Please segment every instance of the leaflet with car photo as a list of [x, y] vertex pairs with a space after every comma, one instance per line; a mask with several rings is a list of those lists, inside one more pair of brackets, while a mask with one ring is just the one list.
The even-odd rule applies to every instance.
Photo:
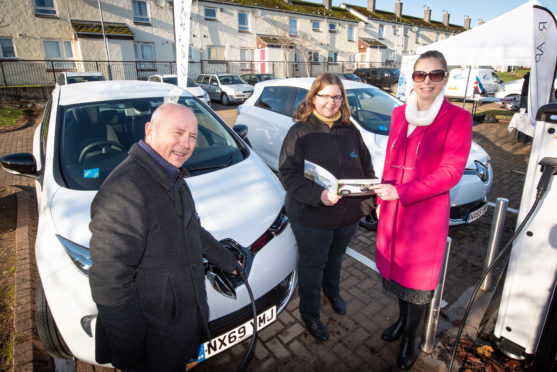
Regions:
[[376, 195], [375, 193], [370, 186], [381, 183], [379, 179], [338, 179], [332, 174], [324, 168], [310, 161], [305, 160], [304, 165], [304, 176], [314, 182], [336, 194], [346, 196]]

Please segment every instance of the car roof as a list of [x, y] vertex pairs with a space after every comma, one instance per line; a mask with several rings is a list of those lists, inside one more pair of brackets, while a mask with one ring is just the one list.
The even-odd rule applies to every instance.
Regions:
[[154, 74], [156, 75], [152, 75], [149, 77], [153, 77], [155, 76], [163, 78], [174, 78], [178, 76], [175, 74]]
[[59, 105], [67, 105], [104, 101], [135, 98], [161, 97], [166, 96], [191, 96], [191, 94], [175, 85], [164, 83], [143, 81], [131, 80], [115, 80], [111, 81], [86, 82], [78, 84], [71, 84], [56, 87], [53, 96], [58, 90], [59, 94]]
[[65, 71], [67, 72], [63, 72], [66, 76], [70, 77], [77, 76], [103, 76], [102, 73], [98, 72], [69, 72]]

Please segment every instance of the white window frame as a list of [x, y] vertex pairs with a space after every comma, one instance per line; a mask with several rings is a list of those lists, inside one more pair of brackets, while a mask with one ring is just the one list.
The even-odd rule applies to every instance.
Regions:
[[[217, 8], [213, 7], [204, 7], [204, 16], [205, 20], [217, 20]], [[213, 11], [214, 13], [214, 17], [213, 15], [208, 13], [208, 11]]]
[[311, 22], [313, 32], [314, 31], [320, 31], [321, 22], [317, 20], [312, 20]]
[[435, 41], [439, 41], [439, 36], [440, 36], [439, 32], [436, 32], [435, 35]]
[[44, 16], [57, 16], [56, 5], [55, 0], [42, 0], [45, 1], [49, 1], [53, 4], [51, 6], [47, 5], [38, 5], [39, 0], [33, 0], [34, 10], [35, 15]]
[[[207, 46], [207, 60], [214, 61], [220, 61], [225, 59], [224, 56], [224, 46], [216, 46], [212, 45], [214, 46]], [[211, 56], [213, 55], [212, 51], [215, 51], [214, 56], [217, 58], [212, 58]]]
[[355, 27], [351, 25], [349, 25], [347, 29], [347, 40], [350, 41], [354, 41], [355, 39], [354, 35]]
[[298, 36], [298, 24], [297, 19], [293, 18], [290, 18], [289, 21], [289, 35], [292, 36]]
[[[14, 41], [10, 38], [0, 38], [0, 58], [8, 59], [9, 58], [17, 58], [13, 42]], [[12, 53], [13, 51], [13, 56], [7, 55], [9, 56], [6, 56], [4, 51], [5, 49], [5, 47], [2, 42], [4, 41], [8, 41], [10, 44], [8, 47], [6, 44], [6, 48], [10, 49], [11, 48]]]
[[245, 70], [247, 69], [251, 69], [252, 62], [254, 61], [254, 57], [255, 53], [254, 49], [246, 48], [240, 48], [240, 59], [243, 63], [240, 64], [240, 68]]
[[[145, 0], [132, 0], [133, 20], [134, 23], [138, 23], [149, 24], [151, 23], [150, 16], [150, 12], [148, 2]], [[135, 11], [139, 9], [138, 8], [137, 9], [136, 4], [144, 4], [144, 6], [145, 14], [140, 14]]]
[[[238, 14], [238, 31], [243, 32], [249, 32], [249, 14], [246, 12], [239, 11]], [[242, 24], [242, 16], [246, 17], [245, 18], [245, 24]]]
[[335, 23], [331, 22], [328, 24], [329, 28], [329, 32], [332, 33], [336, 33], [337, 31], [337, 24]]
[[408, 35], [409, 31], [408, 27], [404, 26], [403, 29], [403, 34], [406, 38]]
[[[154, 61], [156, 60], [155, 53], [154, 43], [144, 42], [134, 42], [134, 52], [135, 58], [139, 63], [136, 64], [139, 70], [156, 70]], [[152, 47], [151, 48], [152, 58], [146, 58], [144, 52], [143, 48], [148, 46]], [[150, 61], [148, 62], [142, 62], [144, 61]]]
[[327, 58], [327, 62], [330, 63], [337, 63], [338, 59], [338, 52], [330, 51], [328, 51]]
[[417, 30], [415, 34], [415, 43], [419, 43], [420, 35], [420, 30]]
[[382, 24], [380, 24], [378, 30], [378, 39], [383, 39], [384, 27], [384, 25]]
[[[67, 40], [57, 40], [47, 39], [42, 42], [45, 58], [47, 60], [74, 60], [73, 47], [71, 41]], [[75, 62], [71, 61], [66, 62], [55, 62], [53, 63], [47, 62], [47, 68], [57, 70], [68, 70], [76, 68]], [[47, 45], [56, 46], [58, 54], [57, 56], [48, 56], [48, 50]]]
[[394, 35], [396, 36], [398, 31], [398, 27], [395, 25], [393, 25], [393, 35]]

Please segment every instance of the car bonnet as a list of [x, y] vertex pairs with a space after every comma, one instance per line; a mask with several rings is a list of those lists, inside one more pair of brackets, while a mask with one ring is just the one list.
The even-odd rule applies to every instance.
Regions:
[[[202, 225], [218, 239], [232, 238], [244, 246], [249, 246], [267, 230], [276, 218], [284, 204], [284, 191], [278, 180], [259, 158], [252, 154], [242, 162], [220, 170], [188, 178], [186, 180], [192, 192]], [[88, 247], [91, 235], [89, 228], [91, 203], [96, 193], [95, 191], [84, 191], [72, 190], [60, 187], [54, 194], [50, 206], [50, 211], [56, 233], [80, 245]]]

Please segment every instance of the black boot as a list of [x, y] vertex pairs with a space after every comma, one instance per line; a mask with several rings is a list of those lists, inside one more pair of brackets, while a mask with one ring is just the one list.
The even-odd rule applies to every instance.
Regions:
[[397, 365], [399, 369], [404, 370], [409, 370], [413, 365], [417, 358], [415, 350], [415, 345], [416, 333], [404, 331], [401, 341], [399, 353], [397, 357]]
[[398, 339], [402, 334], [405, 328], [407, 315], [408, 303], [399, 298], [399, 317], [395, 323], [383, 331], [381, 338], [385, 341], [392, 342]]
[[397, 359], [397, 364], [400, 369], [407, 370], [411, 368], [417, 358], [417, 355], [415, 349], [415, 344], [416, 334], [423, 315], [427, 306], [426, 304], [419, 304], [407, 303], [406, 325], [403, 334]]

